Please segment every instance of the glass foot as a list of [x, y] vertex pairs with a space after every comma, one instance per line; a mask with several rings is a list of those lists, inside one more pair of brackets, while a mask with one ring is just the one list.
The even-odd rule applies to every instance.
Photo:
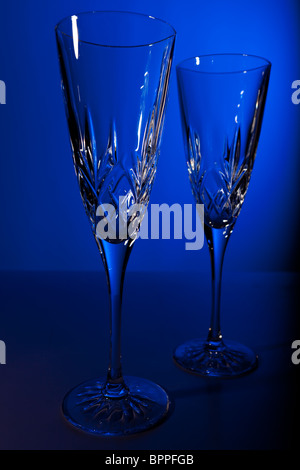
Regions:
[[165, 418], [169, 408], [169, 398], [165, 391], [158, 385], [148, 380], [134, 377], [123, 377], [126, 385], [127, 392], [120, 397], [108, 397], [106, 391], [106, 379], [102, 378], [88, 381], [79, 385], [73, 389], [65, 396], [62, 407], [63, 414], [69, 423], [82, 430], [97, 435], [118, 436], [137, 433], [153, 427]]
[[235, 377], [249, 372], [257, 367], [257, 357], [255, 353], [243, 345], [232, 341], [221, 342], [215, 343], [200, 339], [193, 339], [177, 347], [174, 352], [173, 357], [175, 361], [178, 365], [186, 370], [199, 375], [226, 378]]

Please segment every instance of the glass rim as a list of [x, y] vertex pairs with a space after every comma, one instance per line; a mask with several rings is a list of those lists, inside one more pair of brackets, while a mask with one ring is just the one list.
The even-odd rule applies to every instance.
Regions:
[[83, 15], [87, 15], [111, 13], [121, 14], [134, 16], [138, 16], [146, 18], [160, 22], [168, 26], [173, 33], [160, 39], [152, 42], [142, 44], [126, 45], [114, 45], [98, 43], [93, 42], [80, 39], [78, 39], [79, 43], [95, 46], [101, 47], [114, 48], [123, 48], [128, 49], [140, 47], [148, 47], [153, 45], [167, 40], [171, 38], [176, 36], [177, 33], [173, 26], [168, 22], [162, 19], [146, 14], [142, 13], [123, 10], [91, 10], [89, 11], [85, 11], [66, 16], [59, 21], [55, 26], [55, 31], [59, 31], [63, 35], [72, 39], [72, 35], [68, 34], [61, 29], [62, 24], [67, 20], [71, 19], [74, 16], [79, 17]]
[[[272, 63], [267, 59], [261, 56], [253, 54], [241, 53], [217, 53], [215, 54], [211, 53], [209, 54], [204, 54], [190, 57], [185, 59], [181, 61], [176, 65], [176, 69], [180, 69], [195, 73], [204, 74], [216, 75], [241, 74], [250, 72], [272, 66]], [[220, 56], [225, 57], [248, 57], [254, 59], [258, 59], [264, 62], [263, 64], [258, 66], [249, 68], [245, 67], [238, 70], [226, 71], [212, 71], [196, 70], [187, 65], [187, 63], [197, 58], [220, 57]]]

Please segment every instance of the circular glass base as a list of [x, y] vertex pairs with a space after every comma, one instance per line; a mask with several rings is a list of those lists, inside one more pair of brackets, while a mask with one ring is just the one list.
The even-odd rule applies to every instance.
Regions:
[[154, 426], [164, 419], [169, 409], [169, 399], [167, 394], [160, 386], [148, 380], [134, 377], [124, 377], [127, 393], [123, 394], [119, 397], [115, 397], [107, 396], [106, 379], [102, 378], [88, 381], [79, 385], [73, 389], [65, 396], [62, 407], [63, 414], [69, 423], [78, 428], [86, 432], [96, 435], [117, 436], [132, 434], [140, 432], [150, 428]]
[[241, 344], [231, 341], [221, 342], [215, 343], [200, 339], [193, 339], [177, 347], [174, 352], [173, 357], [175, 361], [178, 365], [186, 370], [199, 375], [226, 378], [235, 377], [249, 372], [257, 367], [257, 356], [253, 351]]

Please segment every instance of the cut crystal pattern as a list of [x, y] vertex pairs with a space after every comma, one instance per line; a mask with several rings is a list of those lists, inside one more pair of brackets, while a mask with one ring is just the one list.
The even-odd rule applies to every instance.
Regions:
[[[217, 103], [211, 103], [211, 108], [222, 109], [222, 105], [228, 114], [224, 112], [224, 116], [220, 117], [220, 129], [216, 128], [211, 136], [211, 130], [202, 131], [200, 138], [199, 131], [207, 119], [200, 103], [205, 100], [203, 91], [198, 89], [199, 99], [199, 111], [193, 115], [193, 120], [190, 116], [190, 110], [185, 109], [182, 101], [182, 112], [185, 116], [184, 125], [186, 137], [186, 151], [188, 172], [193, 194], [198, 204], [204, 204], [205, 223], [214, 228], [222, 228], [234, 224], [240, 212], [249, 184], [254, 163], [261, 126], [269, 76], [262, 74], [260, 89], [253, 91], [249, 91], [249, 97], [244, 95], [245, 90], [241, 90], [239, 98], [234, 97], [237, 111], [235, 117], [232, 113], [231, 105], [227, 103], [228, 95], [219, 106], [217, 95], [214, 99]], [[243, 106], [249, 107], [247, 118], [244, 117]], [[247, 87], [239, 83], [238, 87], [242, 88]], [[225, 129], [223, 135], [222, 123]]]
[[142, 398], [137, 395], [135, 396], [133, 393], [129, 394], [123, 398], [119, 399], [115, 402], [105, 397], [105, 386], [99, 381], [94, 385], [88, 386], [84, 386], [81, 392], [76, 396], [78, 397], [77, 406], [81, 408], [83, 412], [91, 414], [94, 420], [100, 421], [104, 419], [106, 422], [113, 421], [125, 421], [129, 423], [130, 421], [135, 420], [139, 417], [143, 418], [147, 413], [148, 408], [154, 405], [154, 402], [147, 398]]
[[176, 32], [170, 25], [151, 16], [126, 12], [102, 11], [83, 13], [66, 18], [57, 25], [56, 34], [66, 110], [75, 170], [85, 210], [90, 221], [106, 272], [109, 297], [109, 331], [110, 343], [107, 375], [84, 383], [72, 389], [63, 400], [62, 411], [66, 420], [77, 428], [95, 435], [120, 436], [137, 433], [155, 426], [165, 418], [169, 409], [169, 396], [159, 385], [145, 379], [128, 376], [123, 378], [121, 360], [121, 318], [123, 286], [126, 268], [139, 225], [148, 203], [156, 171]]
[[194, 197], [199, 204], [204, 204], [205, 221], [210, 225], [216, 228], [221, 228], [234, 223], [239, 215], [248, 187], [255, 157], [255, 149], [251, 148], [251, 137], [249, 140], [249, 147], [243, 158], [240, 151], [241, 145], [241, 136], [239, 127], [237, 127], [232, 144], [229, 146], [227, 140], [223, 157], [220, 163], [214, 162], [214, 165], [207, 168], [201, 163], [200, 140], [198, 135], [194, 132], [191, 139], [192, 132], [190, 132], [189, 145], [189, 157], [187, 162], [189, 177]]
[[[151, 107], [147, 109], [146, 102], [149, 102], [148, 78], [148, 72], [145, 72], [144, 87], [146, 91], [142, 92], [140, 98], [140, 115], [138, 116], [129, 112], [128, 119], [132, 121], [138, 120], [138, 144], [136, 149], [120, 144], [116, 122], [112, 119], [107, 137], [106, 151], [99, 151], [97, 140], [100, 136], [103, 141], [105, 131], [99, 125], [98, 111], [94, 105], [85, 105], [83, 110], [82, 103], [78, 104], [74, 91], [69, 88], [68, 74], [65, 62], [61, 61], [62, 80], [73, 154], [73, 161], [83, 203], [94, 233], [96, 232], [96, 209], [101, 204], [112, 204], [116, 209], [115, 216], [118, 225], [119, 219], [119, 202], [129, 210], [133, 204], [143, 205], [145, 214], [156, 172], [167, 97], [168, 84], [172, 61], [174, 42], [172, 41], [164, 46], [161, 60], [161, 68]], [[127, 216], [127, 225], [129, 226], [137, 215]], [[98, 128], [95, 132], [95, 120], [98, 120]], [[140, 223], [144, 214], [138, 213]], [[58, 42], [59, 51], [63, 54]], [[121, 125], [126, 127], [126, 121]]]
[[270, 74], [271, 64], [263, 58], [242, 54], [217, 54], [197, 56], [184, 61], [177, 66], [177, 73], [180, 107], [188, 172], [193, 194], [197, 203], [204, 205], [204, 231], [210, 253], [212, 281], [211, 287], [212, 294], [211, 317], [207, 339], [197, 339], [188, 341], [178, 346], [173, 353], [174, 361], [186, 370], [205, 376], [220, 377], [235, 377], [252, 371], [257, 365], [257, 358], [255, 353], [244, 345], [231, 341], [223, 341], [220, 322], [221, 290], [223, 260], [228, 241], [244, 201], [249, 184], [256, 154]]

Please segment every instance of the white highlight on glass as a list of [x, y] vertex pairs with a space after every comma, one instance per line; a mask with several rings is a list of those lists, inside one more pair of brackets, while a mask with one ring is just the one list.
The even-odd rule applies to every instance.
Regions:
[[72, 15], [74, 16], [71, 16], [72, 28], [72, 33], [73, 41], [74, 53], [77, 60], [79, 56], [79, 36], [77, 22], [78, 17], [76, 15]]

